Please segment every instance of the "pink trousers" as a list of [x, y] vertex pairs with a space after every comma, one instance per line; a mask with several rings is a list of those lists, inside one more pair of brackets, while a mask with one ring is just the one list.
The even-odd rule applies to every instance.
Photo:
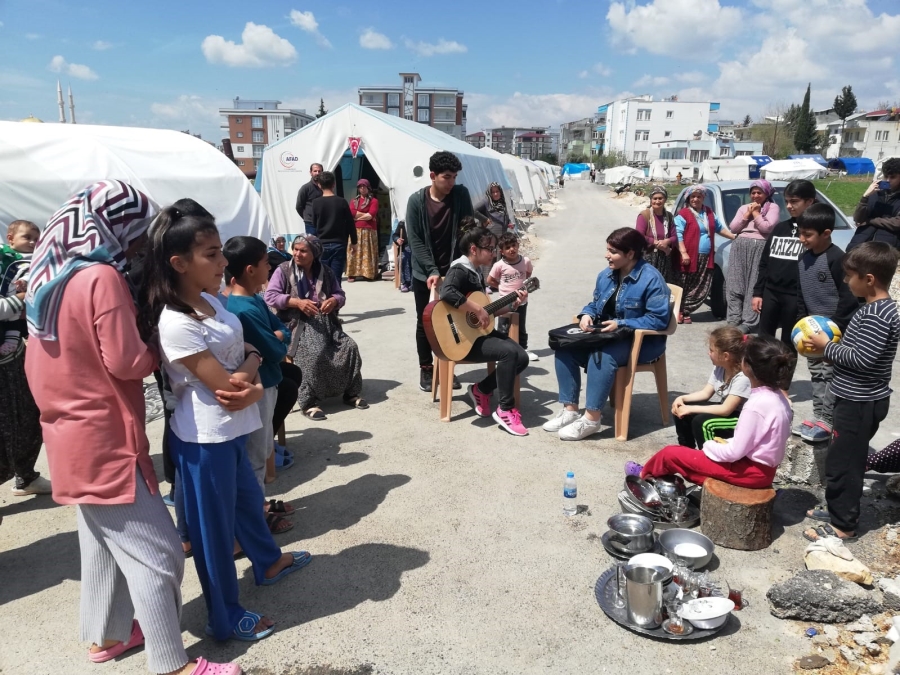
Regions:
[[776, 467], [770, 467], [745, 458], [729, 463], [715, 461], [707, 457], [702, 451], [678, 445], [670, 445], [665, 447], [650, 458], [644, 465], [641, 477], [660, 476], [671, 474], [679, 474], [691, 482], [702, 485], [706, 479], [710, 477], [735, 486], [753, 489], [762, 489], [771, 487], [776, 473]]

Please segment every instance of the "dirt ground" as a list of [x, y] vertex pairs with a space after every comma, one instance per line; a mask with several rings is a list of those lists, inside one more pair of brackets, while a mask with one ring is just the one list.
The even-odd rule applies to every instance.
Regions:
[[[417, 387], [413, 298], [385, 282], [348, 284], [344, 327], [360, 344], [369, 411], [349, 410], [337, 400], [326, 403], [327, 422], [311, 422], [294, 412], [287, 420], [287, 438], [297, 462], [270, 487], [270, 495], [292, 500], [298, 510], [294, 529], [276, 539], [286, 549], [309, 549], [313, 564], [273, 588], [255, 588], [247, 560], [237, 562], [244, 606], [277, 619], [277, 633], [258, 644], [217, 643], [204, 635], [205, 610], [193, 565], [188, 561], [184, 582], [183, 634], [190, 656], [239, 661], [247, 672], [265, 675], [401, 673], [609, 673], [634, 672], [753, 675], [791, 672], [793, 660], [810, 652], [802, 627], [770, 616], [764, 592], [803, 567], [802, 513], [818, 497], [801, 487], [782, 490], [776, 503], [780, 523], [773, 546], [758, 552], [717, 550], [713, 576], [743, 586], [751, 606], [737, 614], [734, 628], [709, 641], [681, 644], [653, 641], [626, 631], [606, 618], [593, 598], [594, 583], [611, 562], [598, 541], [608, 516], [617, 513], [625, 460], [642, 460], [675, 438], [672, 427], [662, 428], [652, 376], [637, 377], [629, 441], [616, 442], [609, 427], [590, 440], [567, 444], [539, 428], [558, 409], [552, 352], [546, 346], [546, 330], [566, 323], [591, 297], [595, 276], [604, 266], [605, 236], [616, 227], [633, 225], [637, 208], [614, 201], [601, 186], [568, 180], [550, 217], [536, 218], [531, 230], [539, 255], [534, 269], [543, 287], [532, 296], [529, 317], [530, 348], [541, 356], [522, 376], [522, 420], [533, 430], [527, 438], [510, 437], [488, 420], [477, 418], [459, 391], [451, 424], [440, 423], [436, 404]], [[7, 483], [0, 494], [0, 605], [0, 670], [4, 673], [144, 673], [146, 660], [140, 650], [105, 666], [90, 665], [78, 634], [79, 560], [74, 508], [57, 506], [47, 497], [12, 499]], [[706, 333], [716, 325], [706, 309], [669, 339], [668, 354], [669, 397], [701, 387], [709, 373]], [[567, 519], [561, 512], [562, 480], [568, 470], [574, 471], [585, 513]], [[898, 520], [895, 509], [867, 509], [859, 551], [865, 551], [886, 519]], [[798, 414], [811, 413], [809, 375], [802, 362], [792, 391]], [[899, 435], [900, 417], [893, 409], [872, 445], [879, 448]], [[162, 421], [148, 425], [159, 473]], [[478, 380], [481, 368], [459, 368], [463, 384]]]

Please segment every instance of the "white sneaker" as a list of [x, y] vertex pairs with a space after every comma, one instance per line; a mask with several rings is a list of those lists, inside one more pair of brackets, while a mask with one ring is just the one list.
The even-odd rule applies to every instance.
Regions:
[[543, 430], [550, 432], [557, 432], [576, 421], [580, 416], [578, 412], [568, 410], [564, 408], [557, 415], [542, 426]]
[[528, 356], [530, 361], [535, 361], [539, 360], [539, 358], [537, 354], [533, 352], [528, 351], [526, 352]]
[[559, 430], [559, 437], [561, 440], [574, 441], [580, 440], [601, 431], [601, 420], [593, 422], [582, 416], [572, 423]]
[[41, 476], [37, 476], [33, 481], [23, 488], [12, 488], [12, 492], [13, 496], [24, 496], [44, 494], [52, 494], [51, 483], [50, 481]]

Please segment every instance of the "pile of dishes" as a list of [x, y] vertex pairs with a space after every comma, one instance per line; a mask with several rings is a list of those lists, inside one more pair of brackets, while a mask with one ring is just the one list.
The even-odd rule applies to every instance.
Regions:
[[[618, 493], [618, 500], [624, 512], [648, 517], [656, 526], [669, 527], [674, 525], [680, 527], [693, 527], [699, 524], [700, 509], [690, 499], [691, 490], [687, 489], [681, 476], [668, 476], [651, 479], [653, 483], [635, 476], [626, 476], [624, 489]], [[672, 512], [677, 503], [681, 510]]]
[[638, 554], [654, 551], [658, 549], [658, 540], [653, 522], [646, 516], [628, 513], [622, 513], [610, 517], [607, 522], [609, 530], [601, 536], [601, 541], [605, 549], [611, 556], [625, 561]]

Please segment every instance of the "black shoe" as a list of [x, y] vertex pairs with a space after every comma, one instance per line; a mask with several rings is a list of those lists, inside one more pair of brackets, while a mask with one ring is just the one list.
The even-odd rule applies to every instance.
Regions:
[[433, 380], [433, 368], [420, 368], [420, 382], [419, 386], [422, 391], [431, 392]]
[[462, 386], [460, 382], [456, 376], [454, 374], [453, 381], [453, 387], [451, 387], [455, 390], [459, 390], [463, 387]]

